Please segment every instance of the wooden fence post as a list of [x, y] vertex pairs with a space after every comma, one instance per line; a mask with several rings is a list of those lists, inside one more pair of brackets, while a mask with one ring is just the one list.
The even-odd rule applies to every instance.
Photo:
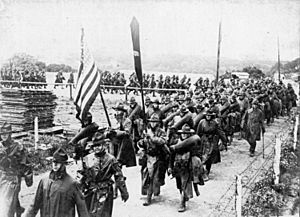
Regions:
[[274, 152], [275, 151], [273, 167], [274, 173], [274, 181], [275, 185], [279, 184], [280, 170], [280, 163], [281, 147], [281, 141], [279, 137], [276, 137], [275, 139], [276, 141], [275, 148]]
[[125, 100], [127, 103], [128, 99], [128, 90], [126, 85], [125, 87]]
[[296, 150], [297, 142], [298, 127], [299, 123], [299, 117], [297, 114], [294, 128], [294, 137], [293, 150], [295, 151]]
[[242, 217], [242, 186], [241, 177], [242, 176], [238, 175], [236, 177], [236, 188], [235, 201], [235, 205], [236, 217]]
[[35, 150], [39, 149], [38, 148], [38, 139], [39, 141], [38, 132], [38, 117], [35, 117], [34, 122], [34, 136], [35, 146]]
[[73, 100], [72, 95], [72, 87], [73, 83], [70, 83], [69, 87], [70, 85], [70, 100]]

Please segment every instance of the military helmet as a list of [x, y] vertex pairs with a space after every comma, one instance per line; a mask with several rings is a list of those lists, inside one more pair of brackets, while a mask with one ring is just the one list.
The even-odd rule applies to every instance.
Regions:
[[180, 108], [180, 113], [184, 113], [183, 114], [190, 112], [189, 111], [186, 105], [184, 104], [182, 104]]
[[122, 102], [118, 102], [120, 103], [117, 103], [115, 107], [111, 107], [115, 110], [118, 111], [127, 112], [127, 111]]
[[159, 100], [160, 99], [156, 98], [151, 102], [154, 104], [160, 104]]
[[136, 100], [134, 96], [132, 96], [129, 101], [129, 104], [135, 104], [136, 102]]
[[210, 109], [204, 114], [207, 116], [212, 116], [212, 117], [216, 116], [216, 113], [211, 109]]
[[150, 118], [151, 119], [146, 120], [149, 122], [161, 122], [159, 115], [160, 114], [154, 113], [153, 113]]
[[178, 134], [194, 134], [195, 132], [195, 130], [191, 128], [189, 124], [184, 124], [182, 127], [182, 129], [177, 131]]

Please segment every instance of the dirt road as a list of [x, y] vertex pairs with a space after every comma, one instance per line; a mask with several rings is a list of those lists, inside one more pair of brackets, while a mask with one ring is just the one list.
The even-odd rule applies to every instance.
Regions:
[[[179, 194], [176, 188], [174, 179], [166, 178], [166, 184], [162, 187], [161, 196], [154, 198], [152, 206], [146, 207], [141, 206], [145, 198], [140, 193], [140, 178], [139, 167], [129, 168], [124, 168], [123, 172], [127, 178], [127, 184], [130, 195], [128, 202], [123, 204], [119, 196], [115, 201], [113, 215], [115, 217], [164, 217], [187, 216], [191, 217], [208, 216], [234, 216], [234, 206], [235, 176], [241, 174], [246, 184], [254, 175], [257, 175], [257, 171], [267, 168], [264, 163], [268, 157], [272, 155], [275, 142], [275, 136], [284, 136], [288, 131], [291, 125], [286, 118], [275, 119], [275, 121], [267, 130], [265, 136], [265, 160], [262, 156], [262, 143], [258, 142], [256, 154], [253, 158], [249, 157], [249, 146], [246, 141], [234, 139], [233, 144], [229, 147], [227, 152], [225, 151], [221, 152], [222, 158], [222, 162], [212, 166], [210, 181], [206, 182], [205, 185], [200, 187], [200, 196], [194, 198], [187, 202], [187, 211], [184, 213], [178, 213], [177, 210], [179, 203]], [[21, 204], [26, 208], [28, 208], [38, 184], [38, 180], [43, 176], [47, 175], [47, 173], [34, 177], [34, 185], [28, 189], [23, 182], [20, 196]], [[75, 164], [68, 168], [69, 172], [74, 176], [76, 169]]]

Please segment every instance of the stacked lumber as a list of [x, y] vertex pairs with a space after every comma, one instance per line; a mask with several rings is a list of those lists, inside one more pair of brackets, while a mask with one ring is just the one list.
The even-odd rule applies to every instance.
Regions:
[[38, 117], [39, 123], [39, 128], [45, 128], [53, 126], [54, 117], [54, 113], [56, 106], [56, 102], [54, 101], [58, 98], [50, 91], [44, 90], [37, 90], [15, 89], [10, 89], [2, 88], [0, 91], [0, 124], [3, 124], [5, 122], [12, 124], [13, 131], [17, 132], [22, 131], [34, 130], [34, 121], [35, 117]]

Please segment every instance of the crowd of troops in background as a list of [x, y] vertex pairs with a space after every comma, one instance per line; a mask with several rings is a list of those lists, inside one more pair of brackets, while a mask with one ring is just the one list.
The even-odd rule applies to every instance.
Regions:
[[[167, 75], [164, 77], [162, 73], [157, 77], [155, 77], [155, 74], [143, 74], [143, 88], [147, 88], [170, 89], [189, 89], [192, 84], [191, 78], [188, 77], [184, 74], [180, 80], [178, 75]], [[101, 77], [103, 85], [120, 87], [124, 87], [124, 86], [136, 88], [140, 87], [136, 74], [133, 72], [129, 77], [128, 82], [126, 81], [124, 73], [119, 72], [111, 73], [108, 71], [103, 72]], [[200, 77], [194, 84], [197, 88], [203, 85], [207, 87], [212, 85], [208, 78], [204, 79]], [[105, 92], [118, 93], [125, 93], [125, 90], [123, 88], [117, 89], [119, 88], [113, 88], [105, 87], [104, 90]], [[128, 93], [133, 92], [138, 95], [139, 90], [130, 90]], [[147, 91], [147, 93], [151, 92], [155, 94], [155, 91]]]
[[[143, 74], [143, 87], [146, 88], [174, 89], [188, 89], [192, 86], [191, 78], [184, 75], [180, 79], [178, 75], [166, 75], [165, 77], [161, 74], [157, 77], [153, 74]], [[139, 85], [136, 74], [132, 73], [129, 77], [128, 82], [126, 79], [124, 73], [118, 72], [113, 72], [105, 71], [101, 73], [101, 84], [108, 86], [115, 86], [113, 87], [105, 87], [103, 92], [118, 93], [125, 93], [124, 86], [137, 88]], [[24, 70], [25, 71], [14, 69], [10, 70], [2, 69], [0, 75], [1, 80], [9, 81], [28, 82], [39, 82], [46, 83], [46, 75], [45, 71], [34, 70], [36, 71]], [[63, 84], [66, 79], [62, 71], [58, 71], [56, 75], [54, 83]], [[206, 79], [199, 78], [194, 84], [197, 88], [203, 85], [207, 86], [211, 85], [210, 81]], [[70, 71], [69, 76], [66, 82], [74, 87], [75, 85], [74, 73]], [[45, 87], [48, 85], [30, 84], [22, 84], [22, 87], [31, 88], [38, 88]], [[21, 85], [17, 83], [5, 83], [4, 85], [7, 87], [21, 87]], [[130, 90], [137, 94], [138, 94], [138, 90]], [[54, 85], [55, 89], [58, 85]], [[65, 86], [59, 85], [63, 88]]]
[[[194, 194], [199, 195], [199, 186], [203, 186], [209, 180], [212, 165], [221, 162], [220, 151], [224, 151], [231, 145], [234, 138], [247, 140], [249, 144], [249, 151], [250, 157], [255, 156], [256, 143], [265, 131], [265, 124], [271, 125], [277, 117], [290, 115], [292, 107], [296, 106], [297, 97], [291, 85], [278, 84], [270, 80], [251, 81], [243, 84], [232, 80], [230, 84], [222, 84], [215, 88], [201, 81], [194, 91], [186, 91], [175, 94], [166, 94], [159, 98], [151, 98], [148, 94], [145, 98], [145, 114], [134, 96], [127, 102], [119, 102], [114, 108], [117, 124], [115, 128], [100, 129], [98, 125], [93, 121], [90, 112], [82, 122], [82, 128], [76, 136], [67, 145], [75, 147], [73, 159], [82, 160], [82, 168], [78, 172], [79, 184], [65, 171], [68, 158], [67, 154], [62, 147], [54, 154], [51, 174], [40, 181], [34, 200], [26, 213], [27, 217], [35, 216], [39, 210], [42, 217], [49, 216], [54, 217], [65, 216], [75, 217], [75, 205], [80, 216], [112, 216], [113, 199], [118, 197], [120, 191], [122, 201], [127, 202], [129, 195], [125, 182], [138, 182], [134, 180], [126, 180], [122, 172], [122, 166], [131, 167], [140, 164], [141, 188], [141, 194], [146, 196], [143, 206], [150, 206], [153, 202], [153, 197], [160, 195], [160, 189], [165, 183], [166, 174], [175, 178], [180, 197], [179, 212], [184, 212], [186, 208], [186, 203]], [[7, 216], [12, 217], [16, 213], [19, 217], [24, 210], [21, 206], [18, 197], [20, 190], [21, 177], [27, 178], [28, 186], [32, 185], [32, 172], [29, 168], [25, 149], [11, 139], [11, 126], [6, 124], [1, 128], [0, 165], [0, 195], [8, 195], [9, 200], [1, 201], [7, 205]]]

